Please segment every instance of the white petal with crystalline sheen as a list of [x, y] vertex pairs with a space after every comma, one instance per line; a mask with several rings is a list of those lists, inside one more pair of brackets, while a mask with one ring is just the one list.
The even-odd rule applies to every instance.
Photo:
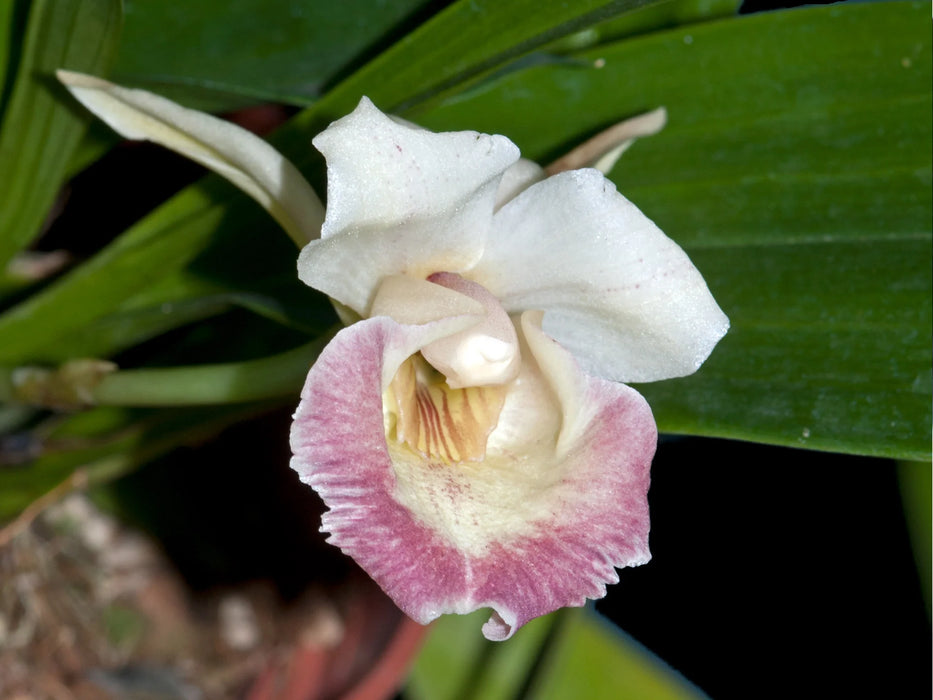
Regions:
[[221, 175], [248, 194], [269, 211], [299, 245], [318, 237], [324, 217], [324, 209], [320, 199], [293, 164], [262, 139], [234, 124], [198, 111], [185, 108], [167, 99], [143, 90], [125, 88], [95, 77], [59, 69], [57, 77], [81, 103], [125, 138], [152, 141], [190, 158]]
[[587, 372], [616, 381], [629, 382], [651, 381], [687, 375], [696, 371], [728, 328], [728, 320], [715, 302], [702, 277], [685, 253], [596, 170], [587, 169], [560, 173], [528, 188], [497, 212], [482, 260], [465, 275], [481, 284], [500, 299], [504, 308], [511, 313], [532, 309], [544, 309], [543, 330], [571, 352]]
[[495, 207], [497, 210], [530, 186], [544, 179], [546, 174], [543, 168], [536, 163], [522, 157], [504, 172], [498, 188]]
[[312, 141], [328, 160], [327, 212], [321, 239], [306, 246], [299, 258], [299, 278], [365, 316], [381, 279], [402, 272], [423, 278], [436, 271], [458, 272], [474, 265], [482, 253], [501, 176], [520, 157], [517, 147], [504, 137], [468, 132], [434, 133], [386, 117], [365, 97], [353, 113], [335, 122]]
[[453, 316], [474, 316], [477, 323], [485, 317], [486, 313], [482, 303], [459, 292], [423, 279], [419, 279], [403, 275], [385, 278], [378, 290], [371, 311], [371, 316], [389, 316], [399, 323], [410, 325], [422, 325]]

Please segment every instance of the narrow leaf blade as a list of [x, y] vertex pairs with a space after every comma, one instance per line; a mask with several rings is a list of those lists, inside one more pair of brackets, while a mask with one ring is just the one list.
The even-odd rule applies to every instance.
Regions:
[[70, 105], [65, 91], [55, 83], [53, 72], [62, 67], [99, 74], [106, 71], [116, 48], [121, 18], [121, 0], [90, 0], [79, 2], [59, 2], [55, 0], [36, 0], [31, 7], [27, 32], [15, 82], [0, 130], [0, 180], [3, 184], [5, 205], [0, 208], [0, 268], [37, 235], [63, 181], [71, 154], [87, 127], [90, 119]]

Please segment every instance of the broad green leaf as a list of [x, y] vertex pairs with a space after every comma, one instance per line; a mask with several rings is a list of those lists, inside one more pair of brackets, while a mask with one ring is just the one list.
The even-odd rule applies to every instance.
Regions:
[[64, 90], [54, 80], [54, 69], [63, 67], [98, 74], [105, 73], [116, 46], [121, 16], [120, 0], [83, 0], [79, 2], [64, 0], [36, 0], [31, 4], [27, 31], [13, 89], [0, 126], [0, 181], [3, 185], [0, 213], [0, 269], [38, 233], [63, 180], [72, 151], [86, 128], [90, 118], [74, 107]]
[[[276, 296], [242, 292], [222, 292], [186, 299], [171, 299], [158, 305], [122, 310], [99, 318], [64, 338], [62, 344], [44, 349], [36, 355], [36, 362], [56, 364], [73, 357], [109, 358], [171, 330], [218, 316], [236, 307], [251, 311], [258, 316], [297, 330], [309, 336], [317, 335], [333, 319], [333, 311], [322, 304], [313, 304], [323, 312], [316, 317], [308, 313], [310, 308], [282, 300]], [[254, 330], [250, 325], [240, 323], [241, 334], [249, 334]], [[302, 376], [298, 376], [297, 381], [300, 385]]]
[[[235, 3], [204, 0], [175, 7], [152, 0], [131, 0], [127, 4], [127, 33], [115, 71], [118, 79], [144, 79], [148, 84], [182, 82], [218, 91], [260, 97], [294, 95], [297, 102], [320, 91], [322, 86], [345, 72], [352, 57], [421, 3], [396, 1], [380, 8], [356, 0], [331, 7], [313, 7], [295, 0], [239, 0]], [[504, 3], [491, 0], [461, 0], [444, 9], [350, 78], [341, 91], [396, 103], [403, 99], [417, 99], [418, 91], [453, 84], [548, 42], [629, 10], [650, 4], [653, 0], [579, 0], [573, 3], [544, 3], [522, 0]], [[253, 37], [244, 48], [243, 36], [252, 37], [256, 16], [270, 19], [263, 37]], [[187, 53], [191, 48], [179, 49], [177, 44], [199, 47], [196, 57]]]
[[578, 0], [572, 3], [544, 3], [534, 0], [513, 0], [506, 2], [491, 0], [460, 0], [434, 17], [331, 91], [324, 108], [336, 109], [339, 116], [354, 106], [359, 95], [367, 95], [384, 110], [402, 110], [433, 95], [546, 44], [600, 22], [657, 2], [657, 0]]
[[19, 31], [16, 20], [16, 10], [24, 7], [26, 3], [10, 0], [0, 5], [0, 122], [2, 122], [2, 115], [4, 109], [8, 74], [11, 70], [11, 60], [16, 50], [15, 45]]
[[542, 50], [548, 53], [570, 53], [606, 43], [671, 27], [680, 26], [727, 17], [737, 14], [742, 3], [741, 0], [671, 0], [656, 4], [652, 4], [596, 24], [545, 46]]
[[588, 610], [568, 610], [555, 640], [528, 695], [530, 700], [560, 700], [564, 698], [587, 698], [591, 700], [613, 700], [617, 698], [637, 698], [641, 700], [685, 700], [705, 698], [704, 694], [632, 638]]
[[482, 89], [488, 83], [502, 76], [531, 66], [563, 63], [579, 67], [582, 63], [570, 54], [593, 46], [671, 27], [691, 24], [736, 15], [742, 0], [668, 0], [663, 2], [655, 2], [612, 17], [542, 46], [536, 51], [481, 74], [449, 89], [435, 94], [417, 106], [418, 111], [437, 104], [448, 96], [460, 96], [473, 90]]
[[[123, 33], [114, 68], [115, 80], [144, 87], [191, 106], [212, 110], [227, 110], [259, 99], [306, 104], [319, 96], [322, 87], [344, 73], [366, 53], [375, 40], [384, 45], [388, 32], [400, 33], [424, 2], [397, 0], [377, 6], [368, 3], [363, 12], [353, 3], [308, 5], [304, 0], [241, 0], [231, 13], [230, 3], [207, 0], [171, 5], [155, 0], [128, 0]], [[606, 41], [662, 28], [736, 14], [741, 0], [668, 0], [594, 25], [545, 47], [546, 51], [575, 50]], [[69, 176], [92, 162], [119, 139], [96, 121], [73, 155]], [[243, 24], [252, 27], [256, 13], [262, 12], [265, 32], [241, 31]]]
[[[138, 85], [200, 109], [226, 110], [260, 100], [307, 105], [319, 97], [327, 87], [362, 63], [361, 58], [411, 29], [414, 21], [425, 20], [436, 7], [422, 0], [393, 0], [377, 3], [360, 0], [338, 3], [309, 3], [305, 0], [199, 0], [183, 3], [166, 3], [160, 0], [127, 0], [125, 28], [113, 72], [115, 81]], [[569, 45], [577, 47], [642, 31], [736, 13], [738, 0], [671, 0], [632, 15], [630, 19], [602, 23], [576, 34]], [[254, 31], [257, 16], [262, 18], [263, 32]], [[478, 17], [488, 12], [482, 8], [474, 8]]]
[[413, 667], [404, 696], [413, 700], [509, 700], [521, 696], [521, 692], [534, 668], [550, 631], [556, 622], [557, 615], [544, 616], [531, 621], [506, 642], [491, 642], [482, 637], [480, 630], [489, 616], [489, 611], [480, 611], [467, 615], [446, 615], [434, 622], [430, 634]]
[[489, 612], [481, 611], [465, 616], [447, 615], [433, 623], [430, 635], [415, 663], [404, 695], [415, 700], [509, 700], [520, 697], [532, 700], [556, 700], [566, 698], [586, 698], [590, 700], [613, 700], [617, 698], [637, 698], [641, 700], [684, 700], [706, 697], [639, 644], [588, 610], [569, 609], [531, 621], [506, 642], [488, 642], [478, 633]]
[[169, 330], [222, 313], [230, 309], [233, 303], [232, 296], [224, 286], [183, 269], [174, 275], [167, 275], [133, 296], [120, 303], [114, 311], [72, 331], [56, 343], [47, 345], [35, 354], [32, 361], [41, 364], [58, 364], [75, 357], [110, 358], [123, 350], [144, 342]]
[[53, 344], [37, 353], [34, 362], [44, 364], [58, 364], [74, 357], [110, 358], [122, 351], [145, 342], [170, 330], [215, 316], [230, 309], [232, 304], [231, 295], [216, 294], [185, 300], [174, 300], [155, 306], [117, 311], [95, 320], [71, 334], [60, 343]]
[[[260, 210], [214, 177], [188, 188], [137, 224], [93, 259], [27, 301], [0, 315], [0, 333], [6, 340], [0, 347], [0, 363], [11, 365], [30, 361], [41, 349], [75, 329], [113, 310], [121, 300], [186, 266], [210, 248], [247, 251], [262, 260], [269, 236], [279, 236]], [[310, 137], [324, 129], [330, 121], [353, 108], [362, 94], [370, 94], [386, 108], [438, 91], [585, 26], [645, 4], [650, 0], [589, 0], [563, 5], [540, 4], [527, 0], [505, 3], [460, 0], [377, 58], [279, 131], [271, 141], [303, 170], [320, 172], [321, 162], [308, 145]]]
[[664, 104], [670, 123], [660, 135], [640, 141], [617, 165], [612, 175], [621, 190], [687, 249], [732, 322], [732, 329], [694, 377], [638, 387], [648, 397], [663, 431], [730, 437], [828, 450], [929, 460], [931, 412], [931, 123], [931, 56], [925, 4], [891, 3], [845, 5], [765, 14], [681, 28], [575, 54], [577, 65], [543, 65], [518, 72], [431, 109], [414, 109], [406, 116], [434, 130], [469, 128], [511, 136], [528, 157], [545, 161], [617, 120]]
[[361, 64], [361, 58], [385, 43], [388, 37], [403, 35], [406, 21], [429, 10], [426, 0], [388, 0], [376, 3], [365, 0], [348, 0], [332, 3], [297, 0], [194, 0], [178, 3], [155, 0], [126, 0], [125, 27], [113, 72], [115, 81], [137, 85], [199, 109], [227, 110], [258, 101], [282, 101], [305, 105], [318, 98], [325, 87], [351, 68]]

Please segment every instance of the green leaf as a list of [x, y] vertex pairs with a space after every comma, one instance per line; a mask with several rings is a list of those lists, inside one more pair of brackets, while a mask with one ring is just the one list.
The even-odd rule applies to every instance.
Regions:
[[629, 697], [647, 700], [683, 700], [706, 697], [635, 641], [588, 610], [568, 609], [532, 621], [516, 632], [515, 637], [503, 642], [490, 642], [482, 638], [479, 630], [490, 613], [481, 611], [465, 616], [447, 615], [432, 623], [432, 631], [413, 667], [405, 695], [414, 700], [508, 700], [519, 697], [535, 700], [557, 700], [567, 698], [586, 698], [590, 700], [610, 700]]
[[119, 353], [181, 326], [207, 319], [229, 310], [232, 304], [231, 295], [216, 294], [189, 299], [167, 301], [160, 305], [118, 311], [97, 319], [80, 328], [57, 343], [46, 348], [36, 354], [34, 362], [41, 364], [58, 364], [75, 357], [109, 358]]
[[319, 97], [324, 87], [361, 62], [361, 58], [404, 28], [407, 18], [425, 11], [426, 0], [391, 0], [375, 3], [364, 0], [347, 0], [338, 3], [310, 2], [306, 0], [192, 0], [182, 3], [167, 3], [162, 0], [126, 0], [125, 30], [113, 71], [114, 80], [143, 87], [201, 110], [227, 110], [258, 101], [282, 101], [305, 105]]
[[559, 700], [563, 698], [587, 698], [591, 700], [612, 700], [616, 698], [638, 698], [642, 700], [698, 700], [706, 696], [644, 647], [617, 628], [588, 610], [566, 610], [559, 631], [528, 696], [532, 700]]
[[17, 25], [17, 11], [21, 11], [25, 7], [25, 3], [11, 0], [0, 5], [0, 115], [2, 115], [5, 107], [9, 73], [11, 69], [11, 60], [17, 51], [15, 47], [21, 27]]
[[215, 179], [203, 189], [189, 188], [124, 234], [93, 258], [40, 292], [0, 315], [0, 333], [6, 340], [0, 347], [0, 362], [11, 364], [27, 362], [57, 339], [118, 308], [126, 298], [191, 262], [206, 246], [225, 213], [237, 222], [237, 211], [249, 205], [240, 198], [240, 207], [231, 206], [226, 213], [220, 206], [211, 206], [211, 195], [219, 191], [230, 197], [233, 193]]
[[765, 14], [686, 27], [573, 54], [578, 62], [527, 68], [432, 108], [412, 109], [406, 116], [434, 130], [469, 128], [511, 136], [529, 158], [548, 160], [621, 118], [665, 105], [671, 119], [662, 134], [638, 142], [611, 173], [621, 190], [688, 251], [732, 322], [732, 329], [700, 371], [692, 377], [638, 387], [650, 401], [662, 430], [873, 455], [929, 460], [931, 412], [931, 151], [931, 45], [924, 4], [892, 2], [844, 5]]
[[96, 161], [115, 145], [120, 142], [121, 138], [100, 120], [94, 120], [73, 152], [68, 164], [65, 177], [69, 179]]
[[[327, 86], [359, 65], [362, 58], [393, 37], [401, 37], [414, 19], [426, 17], [433, 7], [424, 0], [392, 0], [375, 4], [364, 0], [335, 3], [309, 3], [303, 0], [199, 0], [183, 3], [166, 3], [159, 0], [127, 0], [125, 28], [113, 72], [116, 81], [142, 86], [193, 107], [215, 111], [227, 110], [261, 100], [307, 105], [319, 97]], [[622, 21], [611, 21], [586, 29], [574, 37], [570, 45], [575, 48], [643, 31], [736, 12], [738, 0], [676, 0], [662, 3]], [[476, 17], [482, 18], [494, 8], [474, 7], [467, 8]], [[263, 32], [254, 31], [256, 18], [262, 16]]]
[[534, 0], [513, 0], [506, 2], [491, 0], [460, 0], [443, 11], [342, 83], [328, 95], [330, 108], [339, 105], [338, 115], [352, 108], [360, 95], [367, 95], [384, 110], [402, 110], [446, 89], [558, 39], [597, 23], [644, 6], [654, 4], [659, 0], [578, 0], [572, 3], [544, 3]]
[[120, 0], [83, 0], [79, 2], [64, 0], [35, 0], [31, 6], [27, 31], [14, 85], [0, 130], [0, 180], [3, 184], [3, 204], [0, 208], [0, 269], [38, 233], [60, 187], [72, 152], [89, 122], [88, 116], [77, 110], [65, 92], [54, 79], [54, 70], [62, 67], [99, 74], [105, 72], [115, 49], [121, 15]]
[[[299, 282], [294, 272], [296, 250], [258, 206], [215, 178], [207, 178], [201, 185], [187, 189], [137, 224], [85, 264], [0, 316], [0, 335], [6, 339], [0, 346], [0, 364], [9, 365], [54, 361], [82, 355], [110, 355], [134, 342], [139, 342], [198, 317], [222, 311], [228, 304], [237, 304], [294, 327], [317, 331], [329, 324], [332, 317], [326, 300]], [[169, 304], [170, 313], [162, 318], [156, 305]], [[279, 273], [287, 267], [287, 278]]]
[[111, 358], [118, 353], [170, 330], [223, 313], [231, 308], [233, 297], [223, 286], [185, 270], [164, 277], [123, 302], [112, 312], [76, 329], [62, 337], [59, 342], [47, 345], [33, 355], [32, 362], [42, 364], [58, 364], [75, 357]]
[[483, 638], [480, 629], [489, 616], [489, 611], [479, 611], [468, 615], [446, 615], [434, 622], [430, 634], [413, 667], [405, 695], [413, 700], [510, 700], [517, 697], [537, 659], [556, 617], [551, 615], [532, 620], [506, 642], [491, 642]]
[[545, 47], [545, 51], [562, 53], [576, 51], [638, 35], [667, 28], [727, 17], [737, 14], [742, 0], [668, 0], [670, 1], [650, 5], [596, 24]]
[[[317, 335], [335, 322], [333, 308], [327, 300], [299, 281], [294, 271], [294, 254], [286, 247], [287, 252], [277, 259], [286, 263], [287, 271], [263, 270], [255, 263], [250, 270], [241, 270], [235, 256], [216, 251], [202, 257], [203, 264], [194, 269], [186, 268], [157, 280], [122, 303], [114, 310], [62, 336], [60, 341], [35, 350], [29, 362], [40, 364], [58, 364], [75, 357], [111, 358], [119, 353], [179, 327], [220, 315], [235, 307], [246, 309], [261, 317], [311, 336]], [[249, 325], [240, 327], [241, 336], [256, 330]]]

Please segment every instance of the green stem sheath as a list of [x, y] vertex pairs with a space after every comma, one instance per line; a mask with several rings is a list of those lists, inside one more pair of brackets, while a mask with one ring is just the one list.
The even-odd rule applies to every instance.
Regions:
[[[92, 390], [93, 405], [145, 407], [214, 405], [249, 402], [297, 394], [312, 363], [340, 327], [335, 326], [311, 342], [284, 353], [256, 360], [208, 365], [181, 367], [123, 370], [106, 374]], [[12, 380], [15, 368], [0, 368], [0, 400], [23, 403], [23, 397], [19, 396]]]

